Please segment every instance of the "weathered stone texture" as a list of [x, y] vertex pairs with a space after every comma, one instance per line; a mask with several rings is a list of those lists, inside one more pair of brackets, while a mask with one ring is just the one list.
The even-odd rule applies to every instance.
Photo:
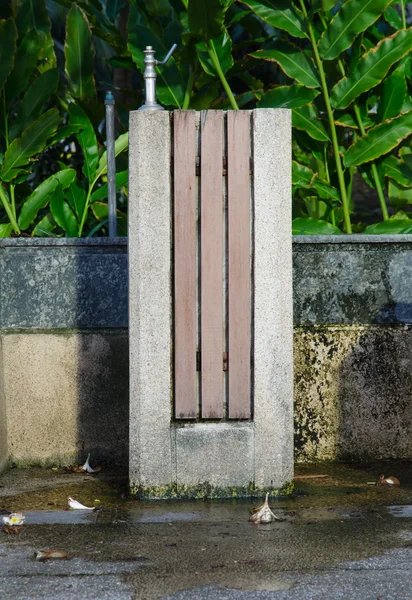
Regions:
[[368, 326], [300, 328], [295, 331], [295, 447], [296, 457], [299, 461], [312, 460], [406, 458], [412, 458], [412, 438], [411, 434], [412, 412], [412, 330], [410, 326], [390, 327]]
[[84, 459], [90, 451], [94, 462], [99, 461], [126, 464], [128, 456], [128, 342], [126, 333], [105, 332], [96, 334], [15, 334], [2, 336], [4, 389], [3, 399], [7, 408], [8, 446], [10, 460], [20, 465], [29, 464], [68, 464]]

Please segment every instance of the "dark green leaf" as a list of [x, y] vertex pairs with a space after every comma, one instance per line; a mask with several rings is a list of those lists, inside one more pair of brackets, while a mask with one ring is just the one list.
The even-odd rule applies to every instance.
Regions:
[[106, 13], [111, 22], [115, 22], [117, 17], [118, 17], [120, 11], [123, 7], [125, 3], [125, 0], [106, 0]]
[[[232, 41], [226, 30], [220, 37], [209, 41], [209, 44], [213, 44], [215, 50], [221, 67], [224, 73], [225, 73], [232, 67], [234, 63], [232, 55]], [[214, 67], [207, 50], [205, 42], [198, 42], [196, 46], [197, 55], [202, 66], [205, 72], [213, 77], [217, 77], [218, 75]]]
[[57, 90], [59, 75], [57, 69], [50, 69], [35, 79], [34, 83], [29, 87], [19, 107], [17, 116], [9, 132], [9, 139], [12, 140], [20, 135], [22, 131], [41, 115], [45, 104], [53, 93]]
[[384, 13], [384, 17], [388, 24], [392, 27], [397, 30], [402, 28], [402, 18], [394, 7], [391, 6], [386, 9]]
[[59, 142], [68, 138], [72, 135], [82, 130], [82, 127], [79, 125], [67, 125], [62, 127], [57, 131], [56, 135], [51, 138], [48, 142], [46, 148], [50, 147]]
[[254, 13], [260, 17], [264, 21], [272, 26], [286, 31], [291, 35], [298, 38], [304, 38], [308, 37], [303, 15], [289, 0], [243, 0], [243, 3], [250, 7]]
[[82, 217], [86, 201], [86, 191], [82, 188], [77, 185], [75, 181], [64, 191], [64, 197], [68, 202], [70, 206], [74, 212], [77, 218], [78, 222], [80, 222]]
[[16, 16], [15, 20], [20, 38], [32, 30], [41, 41], [41, 47], [38, 58], [42, 62], [38, 67], [40, 72], [44, 72], [50, 68], [55, 68], [57, 64], [53, 41], [50, 30], [51, 26], [45, 0], [13, 0], [13, 5], [16, 12]]
[[346, 107], [361, 94], [371, 89], [380, 83], [392, 65], [398, 61], [412, 49], [412, 29], [401, 30], [392, 36], [384, 39], [373, 49], [369, 51], [360, 59], [358, 64], [350, 77], [345, 77], [338, 82], [331, 91], [331, 102], [335, 109], [342, 109]]
[[388, 219], [388, 220], [368, 226], [363, 233], [368, 234], [404, 234], [412, 232], [412, 220], [408, 219]]
[[392, 155], [389, 155], [381, 164], [382, 171], [385, 176], [389, 177], [401, 185], [405, 187], [412, 187], [412, 171], [411, 167], [402, 160], [399, 159]]
[[307, 133], [311, 137], [316, 140], [323, 141], [330, 141], [329, 135], [319, 118], [319, 116], [312, 104], [301, 108], [293, 109], [292, 114], [292, 122], [293, 126]]
[[320, 87], [320, 83], [316, 71], [312, 62], [298, 47], [283, 41], [278, 41], [275, 49], [261, 50], [251, 53], [251, 57], [276, 62], [289, 77], [296, 80], [303, 85], [310, 88], [315, 88]]
[[14, 61], [14, 54], [16, 46], [17, 32], [15, 25], [12, 19], [9, 19], [5, 21], [0, 21], [0, 41], [1, 39], [0, 48], [0, 89], [2, 88], [13, 67]]
[[363, 164], [384, 155], [394, 148], [412, 133], [412, 111], [393, 119], [385, 122], [369, 130], [366, 135], [358, 139], [346, 152], [344, 158], [344, 163], [346, 167]]
[[299, 217], [292, 220], [292, 235], [338, 235], [342, 232], [335, 226], [325, 221], [319, 220], [314, 219], [309, 217]]
[[404, 206], [412, 204], [412, 188], [410, 187], [406, 188], [401, 186], [397, 183], [393, 181], [389, 181], [388, 190], [388, 195], [390, 199], [390, 205], [397, 207]]
[[50, 209], [53, 217], [57, 223], [65, 232], [68, 237], [78, 237], [78, 226], [76, 218], [68, 203], [64, 201], [62, 189], [59, 185], [52, 195], [50, 201]]
[[32, 232], [32, 236], [37, 236], [41, 237], [45, 236], [52, 237], [57, 237], [56, 235], [52, 234], [53, 230], [58, 226], [51, 213], [50, 212], [46, 216], [41, 219]]
[[60, 120], [60, 115], [56, 109], [50, 109], [24, 131], [21, 137], [14, 140], [7, 150], [5, 154], [0, 176], [3, 181], [9, 182], [18, 175], [21, 170], [19, 167], [24, 166], [39, 153], [44, 149], [48, 138], [54, 134]]
[[317, 173], [315, 173], [307, 167], [295, 161], [292, 161], [292, 185], [306, 189], [310, 189], [314, 191], [318, 197], [328, 200], [332, 199], [335, 200], [340, 201], [340, 195], [337, 189], [333, 187], [325, 181], [319, 178]]
[[301, 85], [294, 85], [290, 86], [280, 86], [272, 89], [265, 93], [257, 105], [258, 108], [300, 108], [312, 102], [320, 93], [318, 90], [310, 89]]
[[188, 13], [189, 27], [192, 34], [206, 41], [220, 36], [223, 30], [224, 19], [226, 8], [224, 4], [221, 0], [189, 0], [188, 5]]
[[345, 50], [351, 46], [358, 34], [364, 31], [377, 20], [382, 13], [393, 0], [347, 0], [330, 23], [328, 27], [322, 35], [318, 44], [319, 51], [322, 57], [326, 60], [330, 60], [336, 58]]
[[169, 13], [171, 9], [170, 5], [169, 0], [143, 0], [147, 10], [150, 15], [154, 17], [160, 17], [165, 15]]
[[379, 100], [378, 118], [382, 121], [398, 116], [402, 109], [406, 95], [407, 89], [405, 74], [405, 68], [403, 64], [400, 64], [398, 68], [388, 77], [384, 80]]
[[204, 110], [209, 109], [212, 103], [219, 97], [220, 87], [220, 83], [221, 82], [217, 81], [206, 85], [201, 87], [191, 98], [190, 103], [190, 109], [200, 110]]
[[[91, 207], [94, 214], [97, 220], [101, 221], [108, 218], [108, 206], [106, 203], [98, 202], [99, 201], [91, 203]], [[124, 237], [128, 235], [127, 226], [127, 218], [126, 214], [121, 211], [118, 208], [116, 212], [117, 216], [117, 228], [119, 236]]]
[[57, 187], [68, 188], [76, 178], [76, 173], [74, 169], [64, 169], [51, 176], [40, 184], [37, 187], [26, 200], [23, 205], [19, 217], [18, 222], [20, 229], [24, 230], [28, 229], [35, 219], [39, 210], [45, 207], [49, 201], [50, 194], [53, 194]]
[[84, 111], [77, 104], [70, 104], [69, 106], [70, 126], [77, 127], [82, 130], [77, 135], [78, 140], [83, 152], [85, 162], [84, 160], [83, 172], [91, 184], [94, 180], [99, 159], [99, 153], [97, 141], [93, 126]]
[[8, 104], [18, 96], [28, 85], [31, 77], [37, 65], [39, 52], [41, 47], [41, 38], [35, 30], [31, 30], [22, 40], [15, 54], [14, 67], [8, 78], [6, 85], [6, 98]]
[[93, 71], [93, 63], [94, 49], [91, 40], [91, 33], [89, 24], [85, 13], [74, 3], [67, 17], [67, 31], [65, 45], [65, 56], [66, 60], [65, 69], [70, 89], [74, 97], [83, 100], [95, 97], [96, 92]]
[[[94, 191], [91, 197], [91, 201], [104, 200], [108, 200], [108, 184], [101, 185], [101, 187]], [[128, 181], [128, 170], [120, 172], [116, 174], [116, 191], [127, 185]]]

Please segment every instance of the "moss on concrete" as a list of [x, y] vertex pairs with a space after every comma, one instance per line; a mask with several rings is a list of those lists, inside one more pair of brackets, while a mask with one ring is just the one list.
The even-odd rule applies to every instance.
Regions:
[[268, 491], [271, 497], [285, 496], [292, 495], [294, 488], [294, 484], [292, 480], [286, 484], [281, 488], [257, 488], [251, 481], [248, 486], [234, 487], [222, 487], [214, 486], [207, 482], [201, 483], [195, 486], [180, 485], [175, 483], [164, 486], [132, 486], [130, 491], [133, 496], [140, 500], [169, 500], [174, 499], [178, 500], [201, 499], [248, 498], [255, 498], [264, 497]]

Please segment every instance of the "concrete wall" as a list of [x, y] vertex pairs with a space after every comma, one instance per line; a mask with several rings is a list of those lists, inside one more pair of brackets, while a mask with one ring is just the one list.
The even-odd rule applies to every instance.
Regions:
[[[113, 246], [108, 240], [19, 240], [0, 240], [0, 468], [6, 457], [6, 421], [8, 425], [8, 453], [16, 463], [72, 462], [91, 450], [99, 460], [110, 460], [128, 465], [127, 241], [118, 239]], [[309, 236], [294, 239], [295, 399], [295, 452], [298, 460], [412, 457], [412, 236], [337, 236], [318, 239]]]

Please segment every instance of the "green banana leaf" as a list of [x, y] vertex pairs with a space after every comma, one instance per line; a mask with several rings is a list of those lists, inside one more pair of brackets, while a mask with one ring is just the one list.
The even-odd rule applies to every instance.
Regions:
[[57, 224], [53, 217], [50, 212], [42, 218], [37, 224], [32, 233], [33, 238], [38, 236], [41, 237], [47, 236], [58, 237], [52, 234], [53, 230], [57, 227]]
[[50, 201], [50, 211], [57, 224], [65, 231], [67, 237], [78, 237], [78, 224], [75, 216], [71, 208], [67, 202], [65, 202], [61, 186], [58, 186], [52, 195]]
[[[99, 200], [108, 200], [108, 184], [104, 184], [92, 193], [91, 198], [92, 202]], [[128, 184], [128, 170], [127, 170], [116, 173], [116, 191], [122, 188]]]
[[190, 32], [195, 36], [205, 41], [219, 37], [223, 30], [225, 13], [227, 8], [221, 0], [189, 0], [187, 9]]
[[91, 184], [94, 180], [99, 159], [99, 150], [94, 128], [83, 109], [79, 106], [75, 104], [69, 104], [69, 116], [70, 126], [77, 127], [81, 130], [77, 134], [77, 138], [82, 149], [84, 157], [83, 173]]
[[407, 90], [407, 85], [405, 75], [405, 68], [404, 64], [400, 64], [398, 68], [388, 77], [384, 80], [379, 98], [378, 119], [382, 121], [398, 116], [402, 110]]
[[50, 69], [35, 79], [33, 83], [27, 90], [19, 107], [17, 116], [12, 126], [9, 131], [9, 139], [10, 141], [19, 136], [21, 132], [41, 115], [45, 104], [49, 99], [57, 90], [59, 79], [59, 74], [57, 69]]
[[[97, 201], [91, 203], [91, 206], [93, 213], [98, 221], [101, 221], [108, 218], [108, 205], [105, 203]], [[117, 220], [117, 227], [118, 235], [125, 238], [128, 234], [127, 221], [127, 215], [118, 209], [116, 210]]]
[[33, 30], [41, 40], [41, 47], [38, 58], [42, 61], [38, 68], [40, 73], [57, 66], [56, 56], [54, 50], [54, 45], [51, 33], [51, 24], [45, 0], [13, 0], [13, 7], [16, 15], [15, 21], [20, 37], [22, 37]]
[[161, 17], [169, 13], [171, 9], [171, 4], [170, 6], [169, 0], [143, 0], [146, 7], [147, 11], [151, 16], [156, 18]]
[[391, 4], [392, 0], [347, 0], [332, 20], [319, 40], [318, 47], [320, 55], [326, 60], [330, 60], [336, 58], [345, 50], [350, 47], [358, 35], [364, 31], [373, 24], [387, 7]]
[[261, 98], [257, 105], [258, 108], [300, 108], [310, 103], [318, 96], [320, 92], [314, 89], [310, 89], [301, 85], [292, 85], [290, 86], [278, 86], [266, 92]]
[[320, 83], [318, 79], [316, 71], [312, 62], [298, 47], [283, 41], [278, 41], [275, 49], [261, 50], [251, 53], [251, 57], [276, 62], [288, 76], [304, 86], [311, 88], [315, 88], [320, 87]]
[[75, 181], [73, 181], [70, 186], [65, 189], [63, 194], [65, 198], [74, 212], [77, 218], [78, 222], [80, 222], [82, 217], [86, 201], [86, 191], [82, 188], [77, 185]]
[[365, 136], [361, 137], [353, 144], [349, 147], [344, 156], [344, 166], [349, 167], [355, 165], [360, 165], [380, 157], [387, 153], [394, 148], [403, 140], [407, 138], [412, 132], [412, 110], [407, 113], [391, 120], [385, 122], [373, 128], [369, 129]]
[[331, 104], [336, 109], [341, 109], [345, 108], [362, 93], [367, 91], [379, 84], [386, 75], [392, 65], [401, 59], [412, 50], [412, 29], [401, 30], [392, 36], [383, 39], [376, 47], [369, 51], [360, 59], [356, 68], [351, 75], [340, 80], [333, 88], [331, 92]]
[[315, 12], [323, 11], [325, 12], [329, 11], [333, 8], [337, 1], [338, 0], [311, 0], [312, 11]]
[[72, 184], [76, 177], [76, 170], [69, 168], [59, 171], [51, 176], [40, 184], [37, 187], [26, 200], [23, 205], [19, 216], [18, 223], [21, 230], [25, 230], [28, 229], [35, 219], [39, 211], [47, 205], [50, 196], [56, 189], [58, 187], [66, 188]]
[[313, 172], [311, 169], [295, 161], [292, 161], [292, 185], [307, 189], [313, 189], [319, 197], [327, 200], [332, 199], [339, 201], [341, 199], [338, 190], [326, 182], [319, 178], [318, 174]]
[[302, 13], [288, 0], [244, 0], [242, 4], [245, 4], [258, 16], [264, 21], [272, 26], [285, 31], [294, 37], [301, 38], [307, 38], [308, 36], [306, 29], [305, 21]]
[[[219, 37], [209, 41], [209, 43], [212, 42], [219, 60], [220, 65], [224, 73], [225, 73], [232, 67], [234, 63], [232, 55], [232, 41], [226, 30], [225, 30], [223, 34]], [[200, 62], [205, 72], [213, 77], [217, 77], [218, 75], [214, 67], [207, 50], [205, 42], [200, 42], [196, 44], [196, 51]]]
[[390, 155], [382, 161], [381, 166], [380, 164], [384, 176], [391, 178], [402, 186], [407, 187], [412, 187], [412, 171], [411, 167], [402, 160], [399, 159], [392, 155]]
[[338, 235], [342, 233], [337, 227], [325, 221], [321, 220], [314, 219], [309, 217], [299, 217], [292, 220], [292, 235]]
[[[115, 156], [117, 156], [128, 148], [129, 136], [128, 131], [118, 137], [115, 141]], [[107, 150], [102, 155], [99, 162], [96, 174], [96, 180], [103, 175], [107, 173]]]
[[14, 23], [12, 19], [0, 21], [0, 41], [1, 39], [0, 48], [0, 89], [2, 88], [13, 67], [17, 36], [17, 31]]
[[49, 110], [27, 128], [24, 131], [21, 137], [14, 140], [5, 153], [0, 176], [2, 180], [8, 182], [14, 179], [22, 170], [20, 167], [26, 166], [33, 158], [43, 150], [47, 143], [47, 139], [53, 135], [57, 128], [60, 118], [59, 112], [54, 108]]
[[22, 40], [15, 54], [14, 63], [14, 67], [9, 76], [5, 87], [6, 93], [7, 104], [9, 104], [16, 98], [26, 89], [38, 63], [38, 58], [41, 47], [41, 38], [35, 30], [30, 30]]
[[412, 204], [412, 187], [406, 188], [401, 186], [397, 183], [393, 181], [390, 181], [388, 187], [388, 195], [390, 200], [390, 204], [395, 207], [410, 205]]
[[319, 115], [313, 105], [309, 105], [301, 108], [292, 109], [292, 126], [305, 132], [312, 138], [319, 141], [331, 141], [328, 134], [320, 119]]
[[67, 17], [65, 49], [65, 71], [67, 76], [69, 87], [74, 97], [83, 100], [94, 99], [96, 95], [95, 83], [93, 73], [93, 63], [94, 49], [91, 40], [91, 32], [89, 23], [85, 13], [74, 3]]
[[412, 232], [412, 220], [408, 219], [388, 219], [388, 220], [368, 226], [363, 233], [366, 234], [406, 234]]
[[400, 15], [394, 7], [390, 6], [385, 10], [384, 15], [384, 17], [388, 24], [396, 30], [398, 30], [402, 28], [402, 19]]
[[0, 224], [0, 238], [6, 238], [10, 236], [13, 231], [13, 225], [10, 223], [6, 224]]

